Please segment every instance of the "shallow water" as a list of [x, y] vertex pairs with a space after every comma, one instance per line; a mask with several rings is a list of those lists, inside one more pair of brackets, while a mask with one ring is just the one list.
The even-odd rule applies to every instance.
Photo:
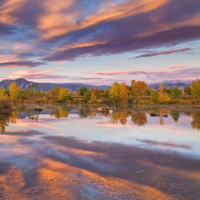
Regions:
[[124, 107], [116, 109], [113, 114], [96, 112], [96, 106], [70, 106], [58, 105], [44, 106], [34, 105], [30, 106], [18, 105], [10, 115], [0, 115], [0, 124], [2, 135], [0, 135], [0, 199], [117, 199], [186, 199], [199, 200], [200, 190], [200, 112], [183, 112], [164, 109], [159, 109]]

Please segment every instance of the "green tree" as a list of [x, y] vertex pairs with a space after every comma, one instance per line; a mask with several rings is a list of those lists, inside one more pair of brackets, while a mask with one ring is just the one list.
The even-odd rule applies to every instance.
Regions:
[[82, 96], [84, 96], [85, 92], [87, 92], [89, 90], [85, 87], [80, 87], [78, 91], [78, 94]]
[[191, 87], [189, 86], [188, 86], [184, 88], [184, 93], [188, 95], [192, 95]]
[[149, 97], [154, 91], [154, 89], [150, 87], [148, 89], [147, 87], [146, 93]]
[[71, 98], [69, 93], [67, 89], [63, 88], [61, 88], [58, 96], [59, 98], [58, 97], [59, 101], [64, 102], [68, 101], [66, 100], [70, 100], [70, 98]]
[[158, 103], [159, 99], [159, 93], [157, 91], [153, 91], [151, 94], [151, 102], [154, 103]]
[[171, 98], [174, 99], [180, 99], [180, 96], [182, 92], [181, 91], [181, 90], [176, 87], [172, 89], [171, 92]]
[[200, 97], [200, 80], [198, 79], [194, 81], [193, 81], [191, 85], [191, 90], [193, 95], [198, 97], [199, 99]]
[[11, 82], [9, 86], [10, 97], [12, 101], [13, 100], [14, 101], [19, 97], [20, 89], [16, 82]]

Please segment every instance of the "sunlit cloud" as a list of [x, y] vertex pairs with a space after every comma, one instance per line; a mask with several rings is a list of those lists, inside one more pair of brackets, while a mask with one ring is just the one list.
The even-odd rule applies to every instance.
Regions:
[[[150, 0], [124, 0], [116, 1], [112, 0], [86, 1], [71, 0], [67, 1], [47, 0], [37, 0], [33, 1], [29, 0], [3, 0], [0, 6], [0, 52], [1, 68], [17, 68], [23, 67], [27, 68], [40, 67], [39, 74], [34, 73], [32, 77], [28, 74], [24, 74], [26, 78], [52, 79], [57, 78], [65, 78], [61, 75], [56, 75], [54, 71], [49, 74], [40, 74], [41, 68], [48, 63], [49, 68], [57, 62], [71, 61], [75, 61], [79, 59], [89, 59], [92, 57], [116, 55], [129, 52], [133, 53], [133, 58], [138, 50], [149, 52], [148, 48], [153, 49], [153, 53], [141, 54], [135, 58], [159, 57], [159, 55], [166, 55], [174, 53], [182, 54], [187, 51], [194, 50], [192, 46], [189, 45], [185, 48], [187, 42], [200, 40], [200, 14], [199, 9], [200, 5], [200, 1], [192, 0], [173, 1], [169, 0], [152, 1]], [[110, 67], [110, 75], [143, 74], [138, 72], [127, 71], [115, 72]], [[107, 64], [111, 67], [117, 62], [111, 57], [112, 61]], [[19, 76], [14, 71], [11, 77]], [[167, 69], [174, 69], [177, 67], [165, 68]], [[157, 48], [166, 50], [157, 51]], [[98, 75], [106, 75], [99, 72]], [[175, 45], [180, 45], [179, 48]], [[146, 74], [152, 74], [147, 72]]]

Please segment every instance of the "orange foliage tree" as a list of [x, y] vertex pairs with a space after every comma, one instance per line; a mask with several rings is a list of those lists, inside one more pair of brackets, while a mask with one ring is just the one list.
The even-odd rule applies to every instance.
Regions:
[[143, 81], [138, 81], [136, 82], [135, 82], [132, 88], [132, 92], [134, 96], [141, 96], [145, 95], [145, 92], [147, 88], [147, 84]]
[[122, 102], [126, 102], [128, 98], [128, 89], [125, 83], [124, 82], [120, 84], [120, 86], [119, 97]]

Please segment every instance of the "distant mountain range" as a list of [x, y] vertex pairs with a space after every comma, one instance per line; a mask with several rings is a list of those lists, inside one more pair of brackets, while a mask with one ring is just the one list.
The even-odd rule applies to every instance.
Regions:
[[[182, 81], [176, 80], [178, 81], [167, 81], [161, 82], [164, 84], [164, 88], [170, 89], [173, 88], [177, 87], [178, 88], [182, 90], [187, 86], [191, 84], [193, 82], [191, 81]], [[148, 84], [148, 87], [150, 87], [154, 89], [155, 90], [157, 90], [159, 87], [160, 83], [154, 83], [152, 84]]]
[[[40, 91], [50, 91], [50, 89], [54, 88], [59, 85], [59, 86], [63, 88], [67, 88], [70, 91], [76, 91], [81, 87], [86, 87], [89, 89], [93, 88], [100, 89], [108, 89], [109, 86], [107, 85], [102, 85], [98, 86], [86, 84], [78, 83], [37, 83]], [[7, 91], [11, 82], [16, 82], [20, 88], [21, 89], [28, 89], [28, 87], [34, 84], [36, 84], [36, 82], [27, 81], [26, 79], [21, 78], [19, 79], [12, 80], [10, 79], [6, 79], [1, 81], [0, 83], [0, 87], [3, 86]], [[191, 84], [192, 81], [174, 81], [166, 82], [168, 81], [164, 82], [163, 83], [165, 88], [172, 88], [176, 87], [180, 89], [185, 89], [183, 88]], [[157, 83], [153, 84], [148, 84], [148, 87], [150, 87], [156, 90], [159, 88], [159, 84], [161, 83]]]
[[[59, 86], [63, 88], [67, 88], [70, 91], [76, 91], [81, 87], [87, 87], [88, 89], [92, 88], [101, 89], [106, 89], [109, 87], [105, 85], [96, 86], [87, 84], [77, 83], [37, 83], [39, 88], [39, 90], [44, 91], [50, 91], [50, 89], [55, 88], [57, 86]], [[13, 80], [9, 79], [6, 79], [1, 81], [0, 83], [0, 87], [3, 86], [4, 86], [5, 89], [8, 90], [8, 88], [11, 82], [16, 82], [20, 88], [21, 89], [28, 89], [28, 87], [34, 84], [36, 84], [36, 82], [32, 82], [22, 78]]]

